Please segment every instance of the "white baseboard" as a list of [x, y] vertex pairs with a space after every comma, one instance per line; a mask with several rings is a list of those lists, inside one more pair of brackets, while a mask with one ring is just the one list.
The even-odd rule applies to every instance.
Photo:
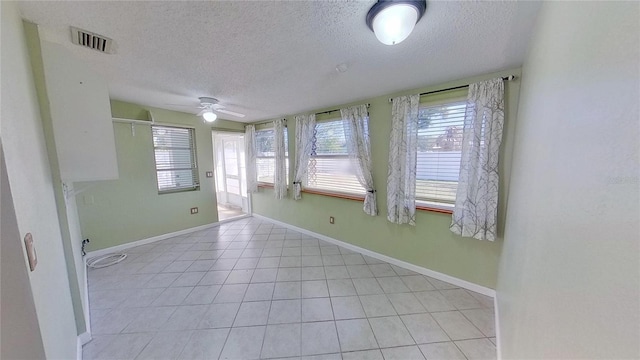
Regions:
[[83, 360], [83, 350], [80, 338], [78, 335], [77, 340], [77, 346], [76, 353], [77, 351], [76, 358], [78, 360]]
[[92, 340], [91, 334], [88, 332], [84, 332], [78, 336], [78, 340], [80, 341], [81, 345], [85, 345], [87, 343]]
[[495, 297], [494, 295], [494, 306], [495, 326], [496, 344], [497, 360], [501, 360], [502, 358], [501, 347], [501, 336], [499, 318], [499, 309], [498, 305], [497, 292]]
[[231, 218], [222, 220], [219, 220], [216, 224], [220, 225], [226, 223], [247, 218], [249, 218], [252, 216], [249, 214], [244, 214], [246, 215], [242, 215], [235, 217]]
[[495, 298], [495, 290], [464, 280], [445, 274], [419, 266], [403, 261], [363, 248], [317, 233], [276, 220], [254, 213], [252, 216], [296, 231], [343, 247], [377, 259], [439, 280], [447, 282], [460, 287], [466, 289], [491, 297]]
[[84, 300], [83, 308], [85, 317], [85, 321], [86, 333], [88, 333], [91, 339], [91, 329], [90, 312], [89, 291], [88, 278], [88, 274], [86, 262], [87, 258], [85, 257], [83, 262], [84, 278], [84, 297], [83, 302]]
[[83, 351], [82, 353], [83, 348], [82, 347], [92, 339], [90, 333], [86, 332], [83, 333], [77, 336], [77, 360], [82, 360], [83, 358]]
[[125, 250], [129, 248], [149, 244], [158, 241], [168, 239], [172, 237], [183, 235], [202, 230], [218, 226], [223, 223], [239, 219], [242, 217], [237, 218], [229, 219], [214, 223], [199, 226], [178, 231], [160, 235], [148, 238], [130, 242], [115, 246], [103, 249], [88, 252], [85, 257], [85, 261], [91, 258]]

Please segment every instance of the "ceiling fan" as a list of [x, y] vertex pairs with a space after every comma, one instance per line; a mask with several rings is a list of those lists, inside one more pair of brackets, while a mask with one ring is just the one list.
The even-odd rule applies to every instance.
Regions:
[[219, 100], [211, 97], [199, 97], [200, 103], [199, 109], [203, 109], [196, 116], [202, 116], [206, 122], [214, 122], [217, 118], [217, 113], [227, 114], [232, 116], [242, 118], [246, 115], [225, 109], [225, 107], [219, 104]]

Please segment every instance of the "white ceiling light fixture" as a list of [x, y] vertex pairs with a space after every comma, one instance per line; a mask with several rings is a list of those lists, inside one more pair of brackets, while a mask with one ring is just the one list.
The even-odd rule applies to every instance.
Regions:
[[206, 110], [206, 111], [202, 113], [202, 115], [203, 119], [207, 122], [213, 122], [217, 119], [217, 115], [210, 110]]
[[405, 40], [412, 32], [416, 24], [424, 14], [426, 10], [426, 0], [410, 1], [412, 0], [401, 0], [397, 1], [389, 0], [380, 0], [367, 12], [366, 22], [368, 26], [374, 33], [379, 41], [386, 45], [395, 45]]
[[200, 97], [200, 108], [203, 110], [199, 112], [197, 116], [202, 116], [205, 121], [210, 123], [215, 121], [218, 116], [215, 112], [218, 112], [241, 118], [246, 116], [243, 114], [227, 110], [226, 110], [224, 106], [220, 105], [218, 100], [214, 98], [210, 97]]

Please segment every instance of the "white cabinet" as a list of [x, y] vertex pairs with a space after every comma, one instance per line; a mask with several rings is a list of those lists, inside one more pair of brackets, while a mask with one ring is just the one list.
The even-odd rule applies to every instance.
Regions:
[[118, 179], [117, 158], [107, 82], [98, 74], [60, 45], [44, 41], [41, 42], [46, 87], [62, 181], [89, 181]]

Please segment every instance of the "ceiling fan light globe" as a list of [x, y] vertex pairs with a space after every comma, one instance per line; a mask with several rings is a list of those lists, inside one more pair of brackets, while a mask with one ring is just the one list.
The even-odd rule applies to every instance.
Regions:
[[412, 32], [418, 20], [418, 9], [412, 5], [399, 3], [385, 8], [376, 14], [373, 20], [372, 25], [374, 33], [379, 41], [386, 45], [395, 45], [405, 40]]
[[202, 114], [203, 118], [206, 122], [213, 122], [217, 119], [217, 115], [211, 111], [207, 111]]

